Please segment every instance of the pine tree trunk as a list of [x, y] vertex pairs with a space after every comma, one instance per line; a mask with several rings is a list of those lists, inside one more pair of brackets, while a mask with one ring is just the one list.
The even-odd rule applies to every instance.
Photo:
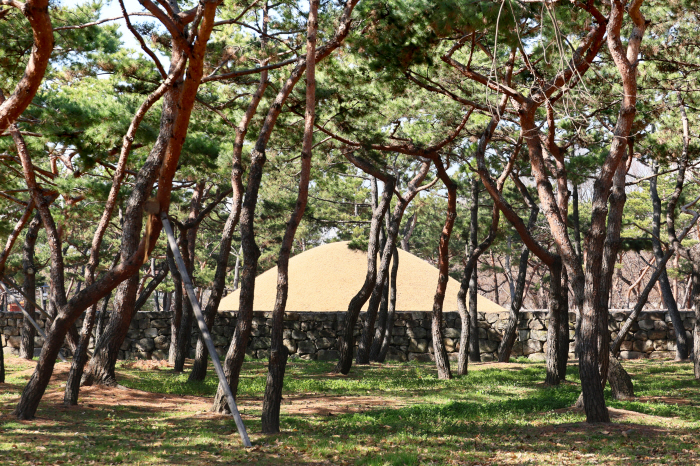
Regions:
[[[381, 255], [380, 265], [366, 314], [366, 318], [362, 336], [358, 347], [357, 362], [361, 364], [368, 364], [374, 337], [376, 332], [374, 326], [379, 307], [385, 298], [385, 293], [388, 282], [389, 269], [401, 222], [406, 208], [418, 192], [418, 188], [427, 175], [430, 164], [424, 162], [415, 177], [409, 182], [407, 191], [399, 197], [392, 213], [387, 212], [387, 229]], [[383, 331], [380, 325], [379, 331]]]
[[0, 342], [0, 383], [4, 383], [5, 381], [5, 373], [4, 356], [4, 352], [2, 344], [2, 342]]
[[94, 341], [97, 342], [100, 338], [104, 331], [106, 320], [107, 311], [109, 302], [112, 296], [112, 291], [103, 299], [102, 309], [97, 317]]
[[550, 275], [549, 308], [549, 318], [547, 334], [546, 369], [546, 375], [545, 384], [552, 386], [559, 385], [561, 378], [559, 372], [561, 368], [559, 361], [560, 355], [559, 347], [560, 343], [559, 334], [559, 330], [561, 317], [561, 301], [562, 289], [561, 284], [562, 280], [561, 273], [562, 268], [561, 259], [557, 256], [553, 265], [549, 267]]
[[[271, 105], [251, 154], [248, 181], [242, 207], [240, 222], [243, 257], [243, 269], [241, 279], [241, 289], [236, 328], [224, 362], [224, 371], [233, 394], [237, 393], [239, 377], [252, 328], [253, 307], [255, 280], [260, 251], [255, 241], [255, 210], [264, 167], [266, 160], [265, 153], [268, 141], [278, 117], [287, 98], [305, 70], [305, 61], [297, 64], [275, 98]], [[230, 411], [223, 390], [219, 389], [216, 394], [212, 410], [221, 413]]]
[[[180, 154], [179, 150], [171, 151], [166, 155], [169, 143], [173, 141], [185, 141], [186, 121], [175, 134], [173, 120], [177, 115], [173, 100], [165, 101], [161, 118], [161, 131], [146, 161], [137, 174], [128, 200], [122, 237], [120, 266], [113, 268], [80, 294], [68, 301], [64, 286], [64, 265], [61, 249], [61, 241], [55, 223], [46, 203], [42, 200], [29, 155], [18, 131], [13, 131], [13, 138], [18, 139], [23, 146], [19, 151], [25, 178], [41, 215], [51, 252], [51, 282], [54, 289], [51, 298], [51, 306], [58, 312], [48, 332], [39, 361], [32, 376], [26, 386], [14, 413], [20, 420], [33, 418], [53, 371], [56, 356], [64, 339], [81, 313], [118, 286], [123, 287], [117, 292], [118, 302], [124, 302], [125, 280], [138, 275], [139, 267], [150, 252], [147, 242], [154, 246], [156, 238], [160, 231], [160, 225], [157, 220], [153, 225], [153, 215], [149, 219], [150, 230], [147, 240], [142, 241], [141, 233], [143, 209], [157, 177], [159, 198], [169, 200], [174, 172], [171, 167], [176, 167]], [[102, 352], [98, 352], [99, 341], [88, 378], [94, 380], [113, 370], [113, 366], [121, 341], [116, 344], [113, 339], [103, 340]], [[182, 73], [185, 61], [173, 55], [172, 73], [139, 109], [141, 119], [147, 110]], [[195, 42], [195, 48], [200, 48], [208, 39], [208, 33], [200, 31]], [[203, 60], [199, 56], [190, 60], [190, 76], [199, 62], [200, 68]], [[205, 9], [207, 17], [214, 16], [216, 5], [206, 5]], [[121, 322], [108, 328], [114, 334], [118, 328], [124, 328]], [[124, 137], [124, 147], [130, 147], [129, 137]], [[121, 317], [132, 318], [127, 308]], [[206, 23], [213, 25], [213, 21], [202, 21], [202, 29]], [[160, 203], [161, 208], [167, 208], [168, 202]], [[193, 95], [190, 107], [195, 103]], [[187, 106], [183, 103], [178, 109]], [[129, 129], [134, 127], [135, 119]]]
[[100, 385], [113, 386], [117, 385], [115, 366], [121, 346], [127, 334], [135, 312], [136, 295], [139, 285], [139, 275], [135, 274], [124, 282], [117, 288], [114, 305], [114, 310], [100, 339], [96, 343], [94, 353], [89, 366], [83, 377], [82, 385]]
[[695, 318], [695, 322], [693, 330], [694, 341], [693, 354], [694, 376], [696, 380], [700, 380], [700, 246], [695, 246], [690, 253], [690, 257], [692, 260], [692, 280], [693, 302]]
[[[23, 258], [22, 262], [25, 279], [23, 286], [23, 291], [26, 296], [31, 297], [36, 297], [36, 284], [35, 275], [36, 271], [34, 261], [35, 245], [37, 240], [38, 232], [41, 226], [41, 219], [38, 213], [28, 225], [23, 248]], [[19, 353], [21, 358], [31, 360], [34, 356], [34, 339], [37, 331], [26, 316], [23, 319]], [[25, 310], [33, 319], [35, 316], [35, 308], [33, 300], [25, 300]]]
[[[688, 356], [688, 345], [684, 326], [670, 284], [665, 265], [664, 265], [658, 280], [662, 295], [663, 301], [667, 309], [674, 329], [676, 342], [676, 360], [685, 360]], [[657, 190], [657, 178], [653, 176], [650, 180], [650, 193], [652, 201], [653, 210], [652, 223], [652, 245], [657, 264], [661, 263], [664, 255], [659, 238], [660, 237], [661, 217], [661, 202]], [[658, 165], [654, 163], [653, 168], [654, 174], [658, 174]]]
[[[185, 140], [186, 125], [183, 121], [184, 128], [177, 128], [176, 124], [187, 106], [180, 99], [184, 89], [182, 74], [182, 53], [173, 46], [170, 72], [173, 79], [173, 87], [165, 87], [159, 135], [144, 165], [141, 169], [127, 204], [121, 249], [121, 262], [127, 261], [138, 252], [141, 244], [141, 232], [143, 225], [144, 204], [149, 197], [156, 179], [158, 179], [159, 209], [168, 208], [173, 175], [172, 165], [177, 166], [180, 152], [169, 145], [175, 140]], [[93, 356], [83, 377], [82, 383], [86, 385], [99, 384], [116, 385], [116, 377], [114, 371], [117, 358], [135, 313], [135, 303], [139, 282], [139, 275], [137, 271], [117, 287], [112, 313], [105, 329], [96, 342]], [[155, 238], [150, 238], [160, 233], [160, 220], [158, 219], [154, 228], [150, 228], [149, 241], [155, 246]], [[201, 60], [190, 60], [190, 73], [197, 64]], [[146, 221], [151, 225], [154, 215], [150, 215]], [[174, 131], [180, 131], [179, 137], [174, 137]], [[194, 103], [189, 104], [189, 111]]]
[[[243, 189], [242, 178], [243, 174], [242, 151], [249, 125], [257, 110], [258, 106], [269, 83], [267, 70], [260, 74], [260, 82], [236, 130], [232, 160], [231, 183], [233, 191], [231, 209], [222, 234], [211, 296], [204, 312], [206, 327], [211, 329], [214, 324], [216, 315], [224, 291], [233, 235], [238, 224], [242, 207]], [[208, 352], [201, 335], [197, 343], [194, 363], [188, 381], [204, 380], [206, 375]], [[236, 258], [233, 285], [235, 291], [238, 287], [240, 266], [242, 252], [242, 248]]]
[[[200, 181], [195, 186], [190, 204], [190, 208], [188, 216], [188, 222], [194, 222], [185, 230], [180, 232], [180, 237], [182, 241], [180, 246], [183, 259], [187, 268], [187, 272], [191, 279], [194, 280], [193, 271], [194, 273], [195, 249], [199, 223], [195, 223], [200, 213], [206, 182]], [[177, 341], [173, 366], [175, 372], [180, 372], [184, 371], [185, 360], [189, 355], [191, 344], [191, 338], [192, 326], [194, 314], [192, 304], [188, 298], [184, 287], [181, 292], [182, 298], [182, 316], [177, 336]]]
[[88, 310], [85, 315], [83, 323], [82, 332], [79, 343], [71, 364], [71, 368], [65, 387], [63, 404], [67, 406], [77, 405], [81, 380], [84, 367], [88, 359], [87, 349], [92, 334], [92, 330], [95, 319], [97, 304], [93, 304]]
[[280, 409], [284, 376], [288, 354], [288, 350], [283, 342], [284, 318], [288, 293], [288, 264], [296, 231], [306, 209], [311, 170], [311, 163], [316, 102], [315, 55], [318, 26], [318, 11], [320, 0], [311, 0], [308, 21], [307, 37], [306, 102], [305, 123], [301, 154], [301, 168], [296, 206], [287, 225], [281, 247], [278, 263], [278, 274], [276, 299], [272, 317], [271, 340], [271, 347], [268, 372], [263, 403], [262, 418], [262, 432], [267, 433], [276, 433], [280, 431]]
[[[577, 183], [573, 183], [572, 195], [573, 201], [573, 210], [572, 214], [574, 233], [574, 245], [578, 260], [578, 264], [582, 267], [583, 254], [581, 244], [580, 218], [579, 209], [579, 196]], [[578, 359], [580, 353], [579, 349], [581, 318], [580, 309], [575, 309], [576, 313], [576, 317], [574, 335], [574, 341], [575, 355]]]
[[368, 245], [368, 263], [365, 281], [361, 289], [350, 301], [341, 336], [338, 341], [340, 356], [339, 361], [335, 369], [338, 372], [345, 374], [349, 373], [352, 363], [354, 347], [354, 330], [361, 308], [368, 300], [376, 282], [377, 276], [376, 258], [379, 244], [379, 232], [381, 228], [381, 220], [385, 215], [390, 203], [395, 184], [394, 178], [387, 178], [384, 182], [384, 187], [381, 200], [372, 215]]
[[406, 225], [405, 229], [403, 233], [401, 244], [401, 248], [407, 252], [410, 252], [410, 239], [417, 224], [417, 212], [414, 213], [409, 220]]
[[519, 314], [523, 301], [526, 278], [529, 255], [529, 248], [523, 246], [520, 257], [518, 275], [515, 286], [515, 291], [511, 301], [509, 319], [504, 330], [504, 334], [498, 350], [498, 362], [508, 362], [512, 353], [512, 349], [517, 337], [517, 329], [519, 321]]
[[558, 369], [559, 381], [566, 381], [569, 347], [569, 316], [568, 275], [566, 269], [562, 267], [559, 306], [560, 315], [558, 331], [557, 331], [559, 342], [558, 341], [559, 355], [558, 359], [559, 367]]
[[442, 310], [449, 274], [449, 243], [456, 216], [456, 203], [457, 187], [446, 172], [439, 155], [434, 161], [439, 177], [447, 189], [448, 197], [446, 219], [440, 237], [438, 251], [438, 266], [439, 274], [432, 312], [431, 333], [437, 371], [439, 379], [452, 379], [449, 361], [444, 343]]
[[389, 303], [387, 315], [387, 320], [383, 335], [381, 339], [381, 346], [375, 360], [378, 362], [385, 362], [391, 342], [395, 318], [397, 287], [397, 279], [399, 263], [399, 256], [397, 248], [395, 246], [393, 253], [392, 269], [390, 279], [390, 290]]
[[470, 325], [469, 354], [469, 360], [472, 362], [481, 362], [478, 326], [478, 261], [473, 268], [469, 284], [469, 303]]
[[[393, 266], [395, 257], [396, 245], [398, 239], [398, 235], [390, 252], [392, 268], [390, 272], [386, 275], [382, 289], [382, 297], [377, 318], [377, 322], [369, 353], [369, 360], [376, 362], [380, 353], [384, 335], [386, 331], [389, 307], [391, 280], [391, 275], [393, 272]], [[390, 219], [387, 215], [386, 220], [386, 230], [390, 231]]]
[[182, 302], [183, 302], [182, 281], [179, 271], [176, 266], [173, 254], [168, 243], [166, 250], [166, 256], [168, 263], [174, 286], [172, 300], [171, 330], [170, 335], [169, 357], [168, 358], [169, 363], [174, 365], [175, 363], [178, 345], [178, 335], [182, 320], [183, 307]]
[[[85, 365], [88, 359], [88, 348], [92, 333], [98, 303], [94, 303], [88, 310], [85, 315], [83, 322], [82, 330], [78, 346], [74, 354], [64, 393], [64, 399], [63, 404], [67, 406], [72, 406], [77, 405], [82, 377]], [[94, 281], [94, 269], [91, 269], [87, 277], [90, 281]], [[119, 255], [113, 259], [112, 268], [118, 263]], [[109, 299], [108, 295], [103, 306], [103, 313], [106, 309], [106, 304]]]
[[384, 237], [383, 242], [380, 234], [380, 263], [365, 317], [363, 331], [358, 345], [357, 360], [357, 364], [369, 364], [371, 349], [376, 331], [381, 329], [375, 329], [375, 324], [380, 306], [384, 300], [385, 293], [388, 283], [389, 269], [392, 256], [392, 251], [396, 242], [398, 230], [406, 203], [399, 200], [395, 207], [393, 215], [389, 213], [388, 208], [385, 216], [390, 217], [389, 226]]
[[631, 378], [618, 359], [611, 355], [609, 358], [608, 377], [610, 384], [612, 393], [612, 397], [616, 400], [627, 400], [635, 398], [633, 384]]

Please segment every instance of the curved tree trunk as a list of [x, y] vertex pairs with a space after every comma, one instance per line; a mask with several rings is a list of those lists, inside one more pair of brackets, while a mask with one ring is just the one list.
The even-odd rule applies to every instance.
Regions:
[[434, 161], [439, 176], [448, 191], [448, 198], [446, 219], [440, 236], [438, 252], [438, 266], [439, 274], [432, 312], [431, 333], [436, 365], [439, 379], [452, 379], [449, 361], [444, 344], [442, 309], [448, 280], [449, 260], [449, 242], [456, 217], [456, 201], [457, 187], [446, 172], [439, 156], [437, 156]]
[[[268, 85], [268, 74], [265, 70], [260, 77], [260, 82], [239, 125], [236, 129], [236, 134], [232, 159], [231, 183], [233, 192], [231, 209], [222, 233], [213, 286], [210, 298], [204, 313], [205, 321], [207, 328], [212, 329], [215, 319], [225, 286], [225, 282], [233, 235], [240, 218], [243, 189], [242, 181], [243, 169], [241, 158], [243, 146], [250, 122], [255, 114], [264, 93]], [[197, 342], [194, 361], [188, 381], [203, 380], [206, 376], [208, 352], [201, 335]], [[238, 286], [240, 261], [240, 252], [236, 259], [234, 282], [234, 291]]]
[[[509, 319], [504, 330], [504, 334], [498, 350], [498, 362], [509, 362], [513, 346], [517, 337], [517, 330], [519, 319], [519, 313], [522, 306], [525, 286], [529, 254], [529, 247], [523, 246], [520, 257], [518, 273], [514, 294], [511, 300]], [[537, 214], [535, 210], [535, 219]]]
[[[300, 59], [272, 103], [258, 136], [255, 146], [251, 152], [251, 159], [247, 186], [241, 214], [241, 231], [244, 267], [241, 279], [241, 289], [237, 325], [224, 362], [224, 371], [234, 396], [237, 392], [238, 380], [249, 338], [251, 333], [255, 279], [260, 251], [255, 241], [254, 222], [255, 211], [264, 165], [266, 161], [265, 153], [268, 141], [283, 106], [294, 87], [305, 71], [306, 64], [304, 59]], [[327, 44], [317, 50], [315, 61], [318, 62], [329, 55], [339, 47], [349, 32], [352, 24], [352, 12], [358, 0], [349, 0], [345, 6], [334, 36]], [[223, 390], [218, 389], [212, 410], [219, 412], [229, 411]]]
[[[241, 279], [241, 289], [238, 316], [235, 331], [224, 362], [224, 371], [233, 394], [236, 396], [240, 373], [252, 328], [253, 305], [255, 280], [260, 252], [255, 240], [254, 221], [259, 189], [261, 183], [263, 168], [267, 159], [265, 153], [268, 141], [278, 117], [287, 98], [305, 70], [305, 61], [296, 66], [278, 93], [269, 110], [259, 134], [255, 146], [251, 152], [251, 159], [247, 186], [241, 212], [240, 222], [243, 256], [243, 267]], [[224, 392], [221, 388], [217, 391], [212, 410], [221, 413], [230, 411]]]
[[[112, 315], [114, 322], [103, 335], [102, 342], [97, 342], [87, 379], [91, 381], [113, 375], [116, 356], [133, 314], [133, 298], [131, 277], [138, 277], [138, 271], [154, 247], [162, 225], [156, 215], [149, 215], [146, 238], [141, 236], [144, 206], [158, 178], [157, 207], [164, 212], [168, 208], [173, 179], [187, 131], [188, 122], [197, 88], [201, 80], [205, 47], [211, 32], [217, 4], [210, 3], [203, 6], [201, 16], [189, 61], [186, 98], [182, 100], [175, 98], [179, 93], [177, 82], [182, 73], [186, 61], [174, 50], [171, 62], [171, 73], [149, 99], [151, 105], [168, 89], [174, 84], [176, 89], [168, 93], [163, 108], [159, 135], [144, 164], [137, 174], [131, 193], [128, 199], [122, 239], [120, 263], [69, 301], [63, 288], [64, 268], [59, 235], [48, 207], [43, 204], [29, 155], [18, 131], [13, 131], [13, 137], [23, 144], [19, 151], [25, 179], [32, 192], [46, 230], [51, 253], [51, 279], [56, 291], [53, 296], [58, 314], [48, 331], [39, 361], [14, 412], [19, 419], [32, 419], [51, 376], [62, 341], [80, 314], [119, 285], [116, 309], [121, 311]], [[142, 117], [147, 108], [142, 106], [137, 114]], [[125, 138], [125, 147], [129, 147], [129, 138]], [[181, 38], [173, 38], [177, 43], [183, 42]]]
[[[36, 297], [36, 284], [35, 275], [36, 271], [34, 263], [35, 244], [37, 240], [38, 232], [41, 226], [41, 217], [37, 214], [28, 225], [23, 248], [23, 269], [25, 280], [23, 287], [23, 291], [26, 296], [32, 297]], [[34, 339], [37, 331], [25, 315], [23, 321], [19, 353], [21, 358], [31, 360], [34, 356]], [[25, 310], [33, 319], [35, 315], [35, 308], [33, 300], [25, 300]]]
[[[141, 244], [141, 236], [143, 207], [151, 191], [156, 178], [162, 178], [168, 145], [171, 141], [180, 109], [177, 104], [183, 90], [183, 80], [180, 73], [175, 71], [184, 64], [179, 53], [173, 53], [171, 64], [171, 77], [175, 79], [164, 95], [159, 136], [151, 151], [142, 171], [147, 174], [133, 192], [128, 202], [125, 221], [123, 227], [124, 234], [121, 249], [121, 261], [123, 262], [139, 251]], [[119, 285], [115, 294], [113, 310], [104, 331], [96, 342], [93, 356], [83, 376], [82, 384], [87, 385], [97, 384], [116, 385], [116, 380], [114, 370], [119, 351], [127, 333], [135, 312], [135, 302], [140, 278], [136, 273]], [[159, 183], [159, 194], [169, 197], [171, 187]], [[158, 226], [150, 231], [153, 236], [161, 231]], [[170, 159], [179, 159], [179, 152], [176, 157], [171, 154]], [[177, 164], [177, 160], [170, 160], [170, 164]]]
[[[0, 102], [0, 134], [6, 131], [10, 125], [14, 123], [29, 105], [36, 94], [43, 80], [54, 46], [53, 30], [50, 15], [49, 0], [26, 0], [19, 9], [29, 22], [33, 35], [33, 47], [23, 75], [10, 96], [4, 102]], [[11, 3], [15, 7], [19, 3]]]
[[384, 362], [388, 353], [389, 347], [391, 343], [391, 338], [393, 330], [396, 306], [397, 284], [397, 279], [399, 263], [399, 255], [396, 247], [394, 246], [392, 268], [390, 278], [390, 291], [386, 322], [383, 333], [379, 340], [381, 343], [377, 355], [372, 359], [377, 362]]
[[368, 265], [365, 281], [359, 292], [353, 297], [349, 303], [342, 334], [338, 341], [340, 356], [339, 361], [335, 369], [338, 372], [345, 374], [349, 373], [352, 363], [354, 347], [354, 330], [361, 308], [368, 300], [377, 280], [376, 260], [378, 248], [378, 239], [381, 222], [389, 206], [395, 184], [394, 178], [387, 178], [384, 182], [384, 187], [380, 203], [373, 212], [368, 243]]
[[430, 166], [429, 162], [424, 162], [417, 173], [409, 183], [406, 193], [397, 198], [397, 202], [391, 214], [387, 213], [387, 227], [385, 242], [382, 246], [381, 262], [366, 314], [366, 318], [362, 336], [358, 349], [357, 362], [361, 364], [369, 364], [370, 354], [375, 332], [374, 326], [378, 310], [384, 298], [384, 292], [388, 281], [389, 269], [401, 222], [406, 208], [420, 190], [419, 186], [427, 175]]
[[301, 168], [297, 200], [294, 210], [288, 223], [282, 243], [278, 263], [277, 293], [272, 318], [270, 358], [262, 411], [262, 432], [267, 433], [279, 433], [279, 417], [284, 375], [288, 354], [287, 349], [283, 342], [284, 318], [288, 293], [288, 267], [290, 254], [297, 228], [301, 221], [307, 205], [310, 176], [316, 101], [315, 56], [318, 26], [318, 11], [320, 0], [311, 0], [308, 21], [307, 35], [306, 104], [305, 120], [301, 156]]
[[[658, 279], [659, 285], [661, 289], [663, 301], [667, 309], [674, 329], [676, 344], [676, 360], [685, 360], [688, 356], [688, 345], [684, 326], [678, 308], [677, 303], [672, 291], [665, 264]], [[650, 193], [652, 201], [653, 210], [652, 225], [652, 245], [657, 264], [660, 264], [664, 255], [660, 241], [661, 213], [661, 202], [657, 190], [657, 177], [655, 176], [650, 179]], [[653, 168], [654, 174], [658, 174], [658, 165], [654, 164]]]

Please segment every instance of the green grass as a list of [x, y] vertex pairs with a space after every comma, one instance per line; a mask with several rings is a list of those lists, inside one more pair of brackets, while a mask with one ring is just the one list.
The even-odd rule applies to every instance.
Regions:
[[[622, 402], [608, 400], [609, 406], [646, 414], [618, 419], [614, 424], [586, 426], [583, 413], [567, 409], [579, 395], [577, 367], [569, 365], [568, 382], [554, 388], [544, 386], [544, 364], [523, 364], [472, 370], [468, 376], [440, 381], [432, 364], [391, 364], [354, 367], [349, 377], [330, 374], [333, 363], [294, 360], [287, 367], [284, 391], [285, 403], [312, 401], [317, 409], [301, 414], [285, 415], [283, 410], [281, 435], [262, 436], [259, 418], [267, 366], [259, 361], [247, 361], [239, 388], [239, 401], [255, 448], [243, 450], [231, 419], [202, 412], [202, 404], [188, 406], [186, 399], [176, 409], [162, 410], [107, 403], [82, 404], [70, 409], [60, 407], [61, 387], [51, 385], [43, 402], [36, 422], [18, 422], [9, 415], [28, 376], [23, 374], [31, 365], [12, 358], [8, 366], [8, 384], [0, 386], [0, 463], [7, 464], [313, 464], [397, 465], [456, 464], [700, 464], [700, 391], [689, 363], [646, 361], [624, 363], [634, 380], [637, 400]], [[119, 382], [127, 387], [153, 393], [211, 398], [218, 383], [213, 376], [198, 384], [187, 384], [187, 375], [159, 369], [143, 370], [121, 362], [118, 366]], [[367, 403], [366, 409], [342, 410]]]

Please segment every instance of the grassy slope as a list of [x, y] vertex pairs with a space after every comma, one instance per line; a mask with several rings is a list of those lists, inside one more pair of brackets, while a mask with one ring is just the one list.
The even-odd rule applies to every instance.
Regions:
[[[8, 384], [0, 386], [0, 456], [2, 464], [113, 464], [356, 464], [371, 465], [398, 464], [700, 464], [700, 391], [692, 376], [692, 365], [653, 361], [625, 363], [635, 380], [638, 401], [608, 402], [610, 406], [658, 416], [641, 416], [609, 425], [585, 427], [582, 413], [560, 410], [571, 405], [578, 394], [578, 385], [571, 382], [556, 388], [543, 387], [544, 369], [543, 364], [523, 364], [506, 369], [497, 368], [472, 371], [469, 376], [448, 381], [437, 380], [432, 364], [401, 364], [353, 368], [350, 377], [327, 376], [331, 363], [296, 361], [288, 366], [284, 396], [306, 395], [311, 398], [335, 395], [382, 398], [394, 406], [347, 414], [282, 415], [283, 433], [277, 436], [259, 436], [260, 397], [263, 390], [265, 367], [261, 362], [248, 362], [240, 390], [247, 426], [256, 447], [242, 451], [232, 420], [182, 408], [175, 412], [162, 412], [125, 406], [83, 406], [68, 410], [43, 402], [37, 423], [14, 421], [9, 414], [27, 375], [14, 376], [32, 365], [15, 362], [8, 367]], [[186, 376], [159, 370], [144, 370], [120, 367], [122, 385], [156, 393], [211, 397], [217, 385], [213, 377], [197, 385], [186, 384]], [[576, 367], [569, 366], [569, 380], [577, 379]]]

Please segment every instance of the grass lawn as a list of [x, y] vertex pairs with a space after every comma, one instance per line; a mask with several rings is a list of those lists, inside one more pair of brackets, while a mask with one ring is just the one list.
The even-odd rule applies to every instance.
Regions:
[[569, 408], [579, 394], [577, 366], [569, 365], [567, 383], [555, 388], [545, 387], [543, 363], [473, 364], [469, 375], [447, 381], [437, 380], [434, 364], [400, 363], [354, 367], [348, 377], [329, 373], [334, 364], [294, 360], [288, 365], [282, 411], [282, 433], [273, 437], [260, 434], [260, 415], [266, 370], [265, 363], [247, 360], [239, 391], [239, 405], [254, 446], [243, 450], [232, 419], [207, 412], [217, 384], [214, 376], [199, 384], [187, 384], [187, 374], [175, 374], [167, 367], [154, 362], [119, 362], [119, 381], [125, 388], [85, 387], [81, 393], [80, 406], [68, 408], [61, 405], [68, 364], [57, 364], [57, 374], [44, 397], [35, 422], [16, 421], [10, 414], [34, 364], [7, 356], [7, 384], [0, 384], [0, 464], [119, 464], [140, 465], [163, 464], [192, 465], [229, 464], [478, 465], [567, 464], [700, 464], [700, 385], [693, 380], [692, 364], [666, 361], [632, 361], [623, 363], [633, 377], [638, 400], [626, 402], [608, 401], [614, 420], [612, 424], [587, 426], [582, 413]]

